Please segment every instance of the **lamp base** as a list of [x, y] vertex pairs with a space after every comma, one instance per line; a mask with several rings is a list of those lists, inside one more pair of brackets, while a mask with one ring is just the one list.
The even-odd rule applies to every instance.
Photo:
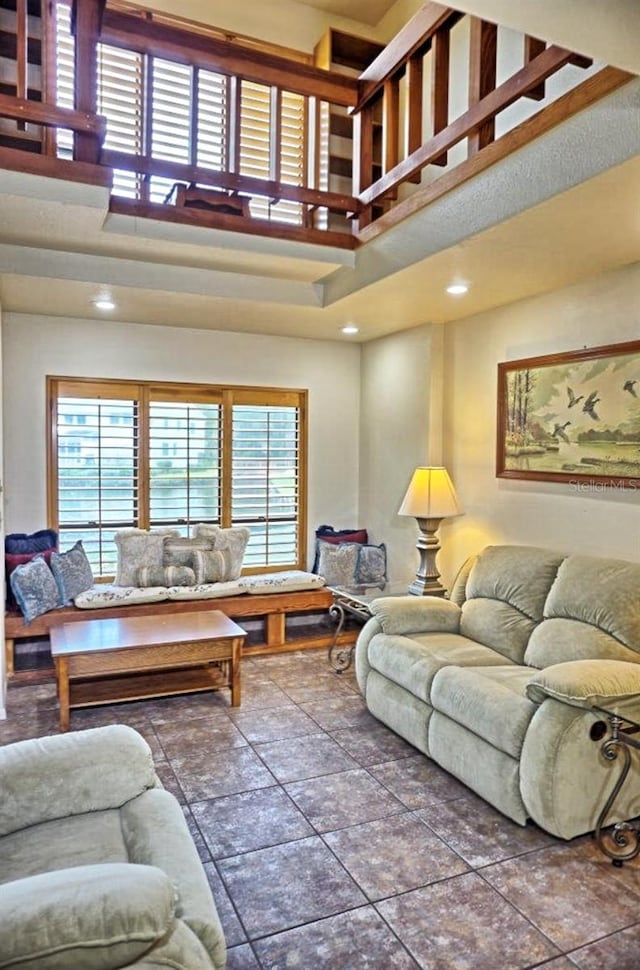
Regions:
[[447, 590], [439, 581], [440, 575], [436, 563], [436, 556], [440, 549], [437, 533], [442, 518], [417, 518], [420, 534], [416, 547], [419, 554], [420, 560], [416, 576], [408, 589], [409, 595], [423, 596], [427, 595], [443, 597], [447, 595]]

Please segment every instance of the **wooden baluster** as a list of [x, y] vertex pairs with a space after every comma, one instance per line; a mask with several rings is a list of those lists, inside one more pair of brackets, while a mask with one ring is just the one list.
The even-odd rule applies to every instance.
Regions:
[[[354, 145], [353, 168], [353, 193], [357, 198], [362, 191], [373, 183], [373, 107], [370, 103], [354, 116]], [[372, 206], [365, 206], [359, 214], [358, 223], [359, 230], [372, 221]]]
[[395, 78], [385, 81], [383, 91], [382, 114], [382, 174], [386, 173], [396, 166], [399, 160], [399, 81]]
[[[537, 38], [528, 35], [524, 37], [524, 65], [528, 64], [546, 49], [546, 42]], [[544, 99], [545, 95], [545, 83], [544, 81], [536, 87], [526, 92], [524, 96], [533, 100], [540, 101]]]
[[227, 81], [227, 92], [226, 105], [228, 138], [227, 139], [227, 172], [239, 174], [240, 162], [241, 107], [241, 80], [235, 76], [228, 76]]
[[269, 178], [273, 181], [279, 182], [281, 178], [281, 136], [282, 114], [282, 92], [280, 88], [272, 85], [270, 94], [269, 137]]
[[[440, 30], [434, 35], [432, 43], [432, 103], [433, 135], [437, 134], [448, 126], [449, 120], [449, 75], [450, 53], [450, 29]], [[446, 167], [448, 160], [448, 152], [444, 153], [434, 160], [432, 164]], [[420, 147], [419, 143], [416, 147]]]
[[[471, 16], [469, 71], [469, 109], [496, 88], [497, 40], [497, 29], [496, 25]], [[495, 140], [495, 118], [490, 118], [468, 136], [468, 155], [471, 156]]]
[[[406, 102], [406, 150], [408, 156], [422, 145], [423, 105], [423, 63], [424, 57], [422, 53], [416, 53], [408, 59], [406, 70], [407, 97]], [[411, 177], [409, 181], [419, 184], [421, 180], [421, 171]]]
[[[16, 97], [20, 99], [27, 99], [28, 95], [28, 39], [27, 0], [17, 0], [16, 7]], [[18, 120], [16, 128], [20, 131], [26, 131], [26, 123]]]
[[[72, 28], [75, 38], [75, 83], [74, 87], [75, 109], [93, 115], [97, 114], [97, 48], [106, 0], [73, 0], [72, 11]], [[96, 135], [76, 132], [74, 136], [74, 159], [95, 164], [99, 161], [100, 141]]]

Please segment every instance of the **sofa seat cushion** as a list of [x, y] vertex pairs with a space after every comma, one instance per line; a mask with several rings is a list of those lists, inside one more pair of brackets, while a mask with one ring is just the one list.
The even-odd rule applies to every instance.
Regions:
[[326, 584], [324, 578], [320, 575], [300, 570], [289, 570], [285, 571], [261, 574], [242, 577], [238, 582], [243, 591], [254, 595], [300, 591], [321, 588]]
[[373, 637], [369, 645], [368, 657], [371, 667], [421, 700], [431, 704], [431, 687], [434, 676], [442, 668], [450, 665], [463, 666], [504, 665], [504, 657], [488, 648], [458, 634], [448, 633], [429, 633], [410, 637], [380, 634]]
[[173, 601], [209, 600], [239, 595], [245, 592], [238, 581], [229, 581], [216, 583], [196, 584], [192, 586], [174, 586], [166, 588], [166, 598]]
[[152, 587], [121, 586], [114, 584], [96, 584], [74, 598], [74, 605], [79, 609], [96, 609], [113, 607], [132, 604], [141, 604], [162, 602], [168, 598], [168, 591], [166, 586]]
[[24, 878], [0, 888], [0, 968], [37, 966], [43, 970], [55, 970], [67, 966], [82, 966], [84, 970], [109, 970], [129, 965], [169, 933], [173, 927], [175, 893], [168, 876], [156, 867], [102, 864], [54, 871], [30, 878]]
[[434, 709], [447, 716], [513, 758], [519, 758], [526, 731], [538, 706], [527, 697], [527, 686], [533, 674], [529, 668], [514, 665], [504, 666], [455, 668], [447, 667], [439, 671], [434, 678], [431, 694], [431, 702]]

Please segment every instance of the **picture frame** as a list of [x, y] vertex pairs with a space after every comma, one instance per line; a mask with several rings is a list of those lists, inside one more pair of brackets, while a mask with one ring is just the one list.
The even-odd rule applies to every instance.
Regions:
[[566, 483], [585, 488], [611, 487], [640, 489], [640, 340], [611, 345], [498, 363], [496, 476], [502, 478]]

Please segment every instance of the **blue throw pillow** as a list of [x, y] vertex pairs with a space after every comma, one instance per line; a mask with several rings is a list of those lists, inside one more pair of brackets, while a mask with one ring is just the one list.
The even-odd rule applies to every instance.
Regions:
[[5, 552], [12, 554], [28, 554], [57, 548], [57, 544], [58, 536], [56, 531], [51, 529], [43, 529], [35, 532], [31, 534], [19, 533], [8, 534], [5, 538]]
[[355, 583], [359, 586], [376, 586], [383, 589], [387, 581], [386, 568], [387, 570], [386, 547], [384, 543], [379, 545], [363, 544], [358, 547], [355, 571]]
[[10, 574], [10, 585], [26, 624], [38, 616], [62, 605], [61, 599], [56, 581], [51, 570], [42, 556], [37, 556], [29, 562], [19, 566]]
[[93, 587], [93, 576], [91, 567], [83, 547], [82, 541], [78, 540], [71, 549], [62, 553], [53, 553], [51, 557], [51, 571], [56, 581], [61, 603], [66, 604], [71, 602], [81, 593]]

